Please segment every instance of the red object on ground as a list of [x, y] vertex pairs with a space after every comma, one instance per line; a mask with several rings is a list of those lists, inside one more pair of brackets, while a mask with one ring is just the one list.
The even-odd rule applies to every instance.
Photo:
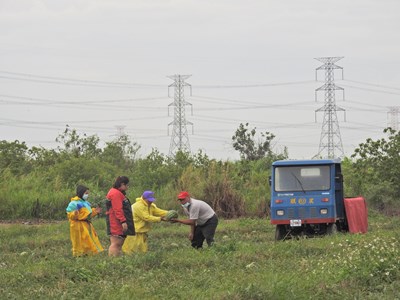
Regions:
[[345, 209], [350, 233], [366, 233], [368, 230], [368, 215], [367, 206], [365, 198], [361, 197], [349, 198], [345, 198], [344, 201]]

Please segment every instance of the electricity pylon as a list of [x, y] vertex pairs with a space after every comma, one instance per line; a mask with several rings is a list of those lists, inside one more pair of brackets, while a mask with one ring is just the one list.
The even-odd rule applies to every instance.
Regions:
[[399, 122], [400, 106], [396, 106], [398, 107], [389, 107], [388, 118], [389, 116], [388, 125], [388, 126], [397, 131], [398, 129], [399, 131]]
[[123, 136], [125, 135], [124, 130], [125, 127], [127, 127], [122, 125], [119, 125], [115, 126], [117, 130], [117, 135], [116, 133], [117, 139], [119, 139]]
[[[168, 124], [168, 136], [169, 134], [169, 126], [173, 124], [169, 153], [170, 156], [174, 156], [177, 151], [190, 152], [190, 146], [188, 134], [186, 125], [192, 125], [194, 124], [186, 120], [185, 113], [185, 106], [191, 104], [185, 101], [184, 94], [184, 90], [186, 86], [190, 87], [191, 92], [191, 85], [186, 83], [185, 79], [189, 78], [192, 75], [175, 75], [171, 76], [166, 76], [174, 81], [174, 83], [168, 86], [168, 96], [169, 94], [169, 88], [174, 86], [174, 101], [168, 105], [168, 116], [169, 114], [169, 107], [174, 105], [174, 120]], [[193, 126], [192, 128], [192, 134], [193, 132]], [[193, 108], [192, 113], [193, 115]]]
[[[344, 99], [344, 89], [334, 84], [334, 69], [342, 69], [342, 80], [343, 78], [343, 68], [334, 64], [344, 57], [323, 57], [315, 59], [325, 64], [316, 69], [316, 81], [317, 79], [317, 74], [319, 70], [325, 70], [325, 84], [315, 90], [315, 99], [317, 102], [317, 91], [324, 91], [325, 95], [324, 106], [316, 110], [315, 113], [324, 111], [324, 117], [322, 125], [319, 148], [319, 150], [315, 157], [320, 157], [333, 159], [334, 158], [340, 158], [344, 156], [343, 146], [336, 111], [345, 111], [344, 109], [337, 106], [335, 100], [335, 90], [342, 90]], [[326, 151], [325, 155], [322, 153]], [[335, 154], [335, 148], [337, 151]]]

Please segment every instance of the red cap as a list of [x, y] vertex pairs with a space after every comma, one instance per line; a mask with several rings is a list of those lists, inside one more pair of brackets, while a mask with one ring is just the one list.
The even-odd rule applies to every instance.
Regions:
[[189, 193], [185, 191], [183, 191], [179, 193], [177, 197], [179, 199], [186, 199], [184, 198], [189, 197]]

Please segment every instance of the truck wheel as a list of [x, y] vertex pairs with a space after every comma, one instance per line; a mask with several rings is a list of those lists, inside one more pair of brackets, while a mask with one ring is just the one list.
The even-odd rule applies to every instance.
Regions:
[[330, 223], [329, 225], [328, 223], [327, 230], [327, 234], [329, 235], [333, 235], [337, 233], [337, 227], [336, 223]]
[[275, 237], [275, 241], [283, 240], [286, 236], [287, 232], [285, 226], [286, 225], [276, 225]]

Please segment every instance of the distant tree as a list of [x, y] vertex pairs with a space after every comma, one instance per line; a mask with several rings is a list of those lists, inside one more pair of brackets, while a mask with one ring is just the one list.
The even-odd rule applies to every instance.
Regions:
[[358, 148], [356, 148], [352, 157], [357, 159], [357, 165], [368, 168], [372, 168], [375, 170], [371, 175], [373, 179], [385, 180], [394, 184], [397, 184], [400, 192], [400, 185], [398, 185], [400, 176], [400, 132], [389, 128], [384, 129], [384, 133], [388, 134], [388, 139], [383, 138], [375, 141], [369, 138], [368, 138], [365, 143], [361, 143]]
[[207, 155], [200, 151], [196, 155], [192, 155], [188, 152], [181, 151], [177, 151], [175, 155], [171, 157], [161, 153], [156, 149], [152, 149], [152, 151], [148, 156], [136, 160], [133, 171], [133, 182], [135, 182], [135, 187], [139, 187], [143, 189], [149, 189], [153, 188], [156, 190], [162, 187], [171, 186], [176, 186], [183, 172], [188, 168], [199, 168], [206, 169], [209, 165], [210, 161], [207, 156]]
[[190, 165], [194, 162], [194, 160], [192, 156], [189, 152], [181, 151], [177, 151], [172, 159], [174, 164], [176, 165], [182, 170], [189, 166]]
[[364, 184], [365, 180], [364, 176], [360, 176], [359, 171], [355, 167], [355, 160], [348, 157], [344, 157], [341, 162], [341, 167], [344, 179], [344, 191], [346, 197], [352, 197], [365, 194], [365, 190]]
[[58, 147], [58, 150], [62, 153], [76, 157], [85, 156], [91, 158], [95, 158], [103, 151], [98, 147], [99, 139], [97, 135], [88, 136], [84, 133], [82, 138], [77, 132], [76, 129], [70, 129], [69, 125], [67, 125], [63, 133], [59, 135], [56, 139], [57, 142], [62, 143], [64, 148]]
[[[252, 129], [248, 128], [249, 124], [247, 123], [244, 125], [241, 123], [236, 131], [234, 136], [232, 136], [233, 146], [235, 150], [239, 151], [242, 160], [249, 160], [251, 161], [258, 160], [265, 157], [271, 157], [275, 155], [272, 150], [272, 141], [275, 137], [275, 135], [267, 131], [265, 132], [261, 132], [257, 141], [256, 130], [256, 126]], [[287, 156], [286, 149], [284, 156]]]
[[368, 184], [364, 187], [370, 195], [370, 199], [382, 209], [387, 209], [388, 205], [392, 205], [399, 202], [400, 194], [400, 187], [399, 183], [400, 173], [400, 132], [387, 127], [383, 132], [388, 135], [387, 139], [382, 138], [375, 141], [370, 138], [367, 139], [365, 143], [361, 143], [358, 148], [356, 148], [352, 157], [356, 159], [355, 164], [355, 169], [358, 175], [362, 177], [364, 182]]
[[0, 142], [0, 170], [3, 170], [7, 168], [11, 170], [14, 175], [20, 175], [26, 172], [30, 169], [29, 158], [27, 151], [29, 150], [25, 142], [19, 142], [17, 139], [13, 142], [8, 142], [4, 140]]
[[193, 165], [197, 167], [208, 168], [211, 162], [216, 160], [210, 160], [207, 154], [201, 150], [200, 150], [195, 154], [193, 156]]
[[132, 166], [138, 152], [140, 148], [140, 146], [137, 142], [131, 141], [128, 135], [121, 135], [116, 139], [110, 142], [106, 142], [106, 145], [101, 156], [102, 160], [106, 161], [119, 167], [123, 169], [128, 169]]
[[59, 178], [64, 186], [73, 188], [78, 184], [87, 183], [91, 185], [91, 189], [95, 190], [97, 187], [105, 189], [108, 188], [115, 178], [118, 171], [117, 167], [106, 162], [103, 162], [98, 159], [88, 159], [82, 156], [77, 158], [73, 157], [64, 160], [49, 168], [47, 172], [43, 172], [44, 177], [46, 174], [49, 178], [49, 182], [53, 182]]
[[169, 162], [169, 158], [160, 152], [156, 149], [152, 149], [152, 151], [146, 158], [137, 159], [135, 163], [135, 167], [133, 171], [133, 176], [132, 181], [135, 182], [135, 186], [143, 190], [150, 189], [154, 189], [156, 190], [174, 180], [173, 166]]
[[28, 150], [29, 155], [31, 159], [32, 163], [35, 168], [40, 167], [44, 167], [46, 168], [52, 166], [61, 160], [59, 153], [56, 150], [52, 149], [47, 149], [43, 147], [39, 147], [33, 146], [32, 148]]

